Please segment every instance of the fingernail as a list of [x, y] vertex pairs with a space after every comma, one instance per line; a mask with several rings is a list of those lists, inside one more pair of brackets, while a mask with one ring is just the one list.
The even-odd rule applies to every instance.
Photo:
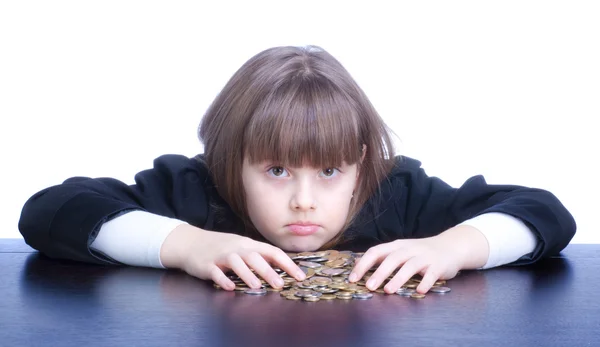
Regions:
[[306, 275], [305, 274], [301, 269], [298, 273], [297, 271], [296, 279], [297, 278], [301, 280], [304, 280]]
[[262, 283], [258, 280], [253, 280], [252, 282], [252, 286], [256, 288], [258, 288], [262, 286]]
[[355, 282], [357, 279], [357, 275], [355, 273], [351, 273], [349, 277], [349, 279], [351, 282]]
[[274, 280], [276, 286], [279, 287], [283, 287], [284, 283], [284, 281], [280, 278], [278, 278]]
[[367, 283], [366, 284], [367, 287], [372, 290], [376, 288], [374, 288], [375, 286], [375, 279], [369, 279]]

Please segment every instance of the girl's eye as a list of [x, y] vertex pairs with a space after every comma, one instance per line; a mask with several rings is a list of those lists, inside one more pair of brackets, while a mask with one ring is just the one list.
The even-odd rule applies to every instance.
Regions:
[[276, 166], [271, 168], [270, 167], [269, 172], [271, 172], [274, 176], [278, 177], [281, 177], [285, 171], [284, 167]]
[[333, 177], [335, 173], [335, 171], [339, 171], [338, 169], [334, 168], [327, 168], [323, 170], [322, 171], [326, 177]]

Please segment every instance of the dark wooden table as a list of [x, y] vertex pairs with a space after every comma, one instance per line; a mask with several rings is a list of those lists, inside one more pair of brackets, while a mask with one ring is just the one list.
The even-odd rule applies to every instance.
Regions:
[[369, 300], [340, 301], [311, 303], [289, 301], [272, 292], [263, 297], [216, 290], [208, 283], [179, 272], [144, 268], [99, 266], [47, 259], [27, 246], [22, 240], [0, 239], [0, 346], [336, 346], [530, 346], [600, 346], [600, 245], [571, 245], [559, 256], [551, 258], [529, 267], [495, 269], [483, 271], [464, 271], [447, 284], [453, 289], [449, 294], [430, 294], [422, 300], [380, 294]]

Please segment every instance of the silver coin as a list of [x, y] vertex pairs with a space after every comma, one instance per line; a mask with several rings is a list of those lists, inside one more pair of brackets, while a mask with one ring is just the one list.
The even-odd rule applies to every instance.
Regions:
[[310, 283], [315, 283], [321, 286], [329, 284], [333, 282], [331, 278], [329, 277], [317, 276], [313, 276], [315, 277], [311, 277], [309, 280]]
[[451, 288], [447, 287], [443, 287], [442, 286], [438, 287], [432, 287], [430, 290], [431, 292], [436, 293], [447, 293], [451, 291]]
[[310, 290], [298, 290], [294, 292], [294, 295], [300, 297], [318, 297], [322, 296], [322, 293], [317, 292]]
[[312, 289], [318, 286], [316, 284], [300, 282], [297, 282], [296, 286], [299, 288], [304, 289]]
[[322, 265], [319, 263], [317, 263], [309, 261], [301, 261], [300, 260], [299, 265], [302, 266], [309, 268], [320, 268]]
[[360, 300], [370, 299], [374, 296], [373, 295], [372, 293], [354, 293], [353, 296], [354, 299], [362, 299]]
[[312, 290], [325, 294], [330, 294], [335, 293], [339, 291], [339, 289], [330, 288], [328, 287], [323, 287], [321, 288], [317, 287], [319, 288], [315, 288]]
[[309, 260], [321, 258], [320, 256], [316, 255], [298, 255], [296, 256], [291, 258], [291, 259], [296, 261], [301, 260]]
[[335, 268], [332, 268], [321, 271], [320, 273], [329, 276], [337, 276], [342, 274], [347, 270], [343, 269]]
[[259, 289], [248, 289], [244, 291], [245, 294], [254, 295], [265, 295], [267, 294], [267, 290], [265, 288], [261, 288]]
[[329, 260], [328, 258], [322, 257], [317, 257], [319, 258], [313, 258], [309, 260], [312, 262], [325, 262]]
[[407, 296], [407, 297], [412, 295], [412, 294], [416, 292], [416, 290], [415, 289], [407, 288], [401, 288], [395, 293], [402, 296]]

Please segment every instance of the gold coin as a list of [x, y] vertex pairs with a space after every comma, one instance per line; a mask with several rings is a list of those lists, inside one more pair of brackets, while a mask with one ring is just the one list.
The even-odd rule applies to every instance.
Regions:
[[411, 293], [411, 298], [418, 299], [422, 299], [426, 297], [426, 295], [418, 293], [413, 293], [412, 295]]
[[349, 284], [345, 286], [347, 287], [346, 288], [342, 288], [342, 290], [347, 291], [355, 292], [361, 289], [359, 287], [357, 284]]
[[339, 298], [352, 298], [352, 296], [353, 294], [349, 292], [339, 292], [335, 293], [335, 296]]
[[297, 300], [301, 300], [303, 299], [294, 295], [289, 295], [284, 297], [289, 300], [299, 301]]
[[336, 260], [332, 262], [330, 262], [332, 263], [327, 265], [331, 267], [332, 268], [338, 268], [343, 267], [346, 261], [346, 260], [341, 258]]
[[332, 300], [336, 299], [336, 295], [334, 294], [323, 294], [320, 298], [320, 299], [325, 300]]
[[342, 290], [347, 288], [348, 287], [347, 284], [343, 283], [332, 283], [328, 285], [329, 288], [338, 289]]
[[351, 296], [337, 296], [337, 299], [342, 300], [351, 300], [354, 298]]

